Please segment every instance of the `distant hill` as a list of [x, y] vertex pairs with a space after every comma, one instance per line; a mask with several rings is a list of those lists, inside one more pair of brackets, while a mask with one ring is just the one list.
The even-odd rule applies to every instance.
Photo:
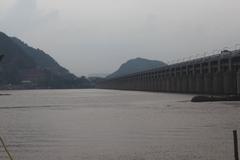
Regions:
[[0, 55], [4, 54], [4, 57], [0, 63], [0, 88], [18, 89], [51, 88], [84, 88], [89, 87], [90, 83], [87, 79], [83, 77], [79, 78], [72, 74], [66, 69], [60, 65], [50, 56], [43, 51], [29, 46], [25, 43], [17, 38], [13, 37], [8, 37], [5, 33], [0, 32]]
[[137, 59], [132, 59], [121, 65], [119, 69], [115, 72], [106, 77], [109, 78], [113, 78], [122, 76], [134, 73], [143, 71], [152, 69], [161, 67], [167, 65], [163, 62], [154, 60], [150, 60], [141, 58], [135, 58]]
[[12, 38], [11, 38], [27, 55], [31, 57], [39, 69], [45, 69], [57, 75], [62, 76], [67, 76], [64, 78], [76, 78], [73, 74], [69, 73], [69, 71], [61, 66], [50, 56], [43, 51], [42, 50], [33, 48], [29, 46], [25, 43], [19, 39], [15, 37], [14, 37]]

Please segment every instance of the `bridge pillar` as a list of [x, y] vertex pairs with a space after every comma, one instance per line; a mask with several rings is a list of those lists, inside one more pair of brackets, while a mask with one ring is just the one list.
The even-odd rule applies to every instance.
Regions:
[[133, 87], [130, 79], [129, 79], [127, 83], [127, 87], [126, 90], [132, 90]]
[[176, 79], [176, 92], [181, 92], [181, 76], [177, 76]]
[[136, 78], [134, 78], [132, 83], [134, 84], [134, 88], [132, 89], [137, 90], [139, 89], [137, 89], [138, 87], [139, 80]]
[[141, 76], [138, 77], [137, 90], [141, 90], [141, 86], [142, 82]]
[[134, 84], [132, 79], [129, 80], [129, 85], [128, 90], [134, 90], [134, 88], [135, 84]]
[[154, 82], [154, 91], [158, 91], [158, 77], [156, 75]]
[[132, 83], [134, 84], [133, 90], [137, 90], [138, 86], [138, 80], [135, 76]]
[[141, 91], [144, 91], [145, 89], [145, 87], [146, 81], [144, 76], [141, 81], [142, 85], [141, 87]]
[[166, 92], [167, 90], [167, 78], [168, 77], [164, 76], [163, 81], [163, 91]]
[[196, 77], [196, 84], [195, 88], [196, 90], [195, 89], [196, 93], [204, 93], [204, 79], [203, 74], [197, 74]]
[[128, 86], [128, 80], [126, 79], [124, 83], [124, 87], [123, 90], [127, 90]]
[[195, 93], [196, 89], [195, 90], [196, 86], [196, 80], [195, 75], [189, 75], [188, 78], [188, 93]]
[[155, 82], [156, 89], [154, 90], [159, 91], [159, 80], [160, 82], [159, 77], [158, 75]]
[[184, 75], [182, 76], [181, 87], [181, 92], [186, 93], [188, 92], [188, 79], [186, 75]]
[[237, 84], [236, 75], [237, 77], [236, 73], [229, 71], [224, 73], [223, 74], [223, 84], [224, 94], [236, 94], [237, 92]]
[[156, 78], [155, 75], [152, 81], [152, 91], [156, 91]]
[[169, 88], [168, 92], [172, 92], [172, 78], [173, 78], [170, 74], [168, 78], [169, 84]]
[[145, 78], [144, 91], [148, 91], [149, 82], [148, 77]]
[[237, 94], [240, 95], [240, 69], [237, 73]]
[[147, 86], [146, 90], [149, 91], [151, 91], [151, 80], [149, 76], [147, 79]]
[[142, 80], [140, 76], [138, 80], [137, 90], [141, 90], [142, 82]]
[[164, 77], [162, 75], [160, 83], [160, 91], [163, 92], [164, 90]]
[[167, 76], [166, 79], [166, 92], [170, 92], [171, 88], [171, 80], [170, 76]]
[[177, 91], [178, 83], [177, 85], [178, 77], [176, 76], [174, 76], [174, 83], [173, 87], [174, 85], [173, 92], [177, 92], [178, 90]]
[[146, 91], [147, 89], [147, 82], [148, 82], [146, 77], [144, 77], [144, 80], [143, 91]]
[[127, 82], [126, 81], [126, 80], [123, 80], [122, 85], [123, 86], [119, 89], [124, 90], [126, 89]]
[[160, 91], [161, 93], [162, 89], [163, 79], [162, 75], [159, 79], [158, 84], [158, 91]]
[[174, 92], [175, 87], [174, 86], [175, 81], [174, 83], [175, 76], [174, 78], [174, 76], [170, 76], [169, 78], [170, 84], [169, 92]]
[[143, 81], [142, 91], [145, 91], [147, 86], [147, 81], [145, 75]]
[[154, 91], [155, 87], [155, 77], [151, 78], [151, 86], [150, 90], [153, 91]]
[[158, 79], [159, 78], [155, 77], [154, 84], [154, 91], [157, 91], [157, 87]]
[[164, 77], [162, 77], [161, 86], [161, 91], [164, 92], [166, 91], [166, 78]]
[[154, 84], [155, 78], [154, 77], [150, 77], [149, 83], [150, 82], [149, 90], [152, 91], [154, 90]]
[[156, 91], [156, 77], [155, 75], [152, 81], [152, 91]]
[[204, 76], [204, 93], [207, 94], [212, 94], [213, 92], [213, 74], [211, 73], [206, 73]]
[[217, 72], [213, 74], [213, 93], [216, 94], [223, 94], [224, 93], [223, 90], [223, 77], [221, 72]]
[[144, 91], [145, 81], [144, 77], [141, 78], [141, 83], [140, 90], [143, 91]]
[[157, 77], [155, 82], [156, 90], [157, 91], [159, 91], [159, 84], [160, 82], [159, 77]]
[[136, 81], [133, 79], [131, 79], [131, 89], [134, 90], [136, 89]]
[[124, 85], [123, 90], [127, 90], [128, 86], [128, 80], [126, 79], [124, 83]]
[[169, 83], [168, 82], [168, 78], [167, 75], [164, 79], [165, 82], [164, 89], [165, 92], [168, 92]]
[[153, 77], [149, 77], [148, 83], [149, 83], [148, 91], [149, 89], [149, 91], [153, 91]]
[[131, 87], [131, 83], [129, 79], [126, 81], [126, 85], [125, 90], [130, 90]]
[[145, 91], [149, 91], [150, 84], [150, 80], [149, 77], [147, 77], [146, 82], [146, 86]]

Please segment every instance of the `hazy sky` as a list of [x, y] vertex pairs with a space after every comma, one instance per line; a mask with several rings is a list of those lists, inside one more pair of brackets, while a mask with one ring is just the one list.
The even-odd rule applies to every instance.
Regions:
[[240, 0], [0, 0], [0, 30], [11, 36], [18, 37], [36, 48], [42, 49], [52, 56], [61, 64], [72, 72], [78, 75], [86, 75], [94, 73], [109, 73], [117, 69], [120, 64], [131, 58], [141, 57], [158, 60], [169, 61], [204, 53], [206, 51], [211, 52], [216, 49], [221, 49], [227, 46], [232, 47], [236, 44], [240, 43]]

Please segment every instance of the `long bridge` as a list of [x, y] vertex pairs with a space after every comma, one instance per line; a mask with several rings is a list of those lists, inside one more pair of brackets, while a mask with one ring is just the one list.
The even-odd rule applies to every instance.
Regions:
[[240, 94], [240, 50], [236, 50], [232, 51], [225, 50], [218, 54], [195, 59], [184, 62], [168, 65], [163, 67], [145, 71], [127, 75], [125, 76], [109, 79], [103, 81], [98, 83], [96, 87], [102, 89], [132, 90], [143, 91], [169, 92], [184, 93], [212, 94]]

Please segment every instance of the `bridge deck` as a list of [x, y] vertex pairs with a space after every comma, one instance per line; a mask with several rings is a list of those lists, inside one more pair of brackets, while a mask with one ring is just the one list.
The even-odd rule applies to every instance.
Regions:
[[150, 91], [191, 93], [208, 94], [240, 94], [240, 50], [233, 51], [224, 51], [219, 54], [211, 56], [196, 59], [189, 61], [168, 65], [163, 67], [145, 71], [127, 75], [125, 76], [110, 79], [100, 82], [97, 86], [97, 88], [111, 89], [132, 90]]

